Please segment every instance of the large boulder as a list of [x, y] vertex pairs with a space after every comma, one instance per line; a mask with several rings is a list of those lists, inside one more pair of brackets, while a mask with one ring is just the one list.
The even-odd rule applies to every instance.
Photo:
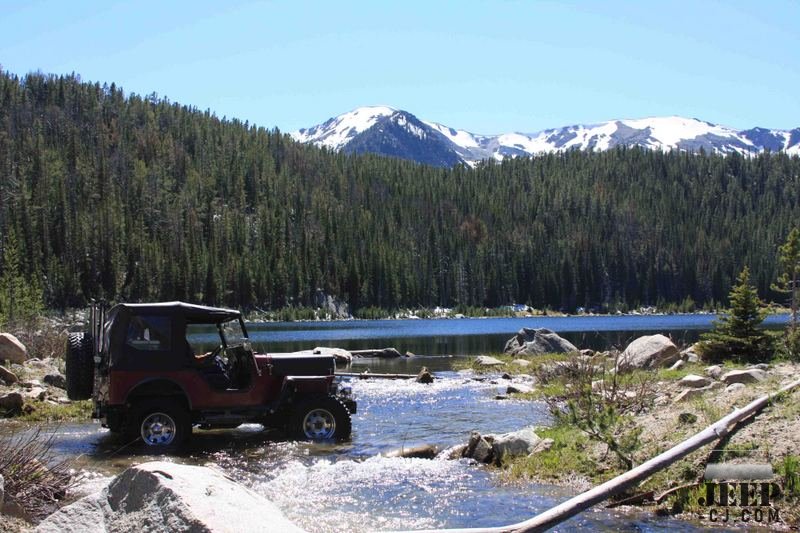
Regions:
[[15, 336], [9, 333], [0, 333], [0, 361], [8, 360], [17, 364], [21, 364], [28, 358], [28, 351], [24, 344], [18, 340]]
[[35, 531], [51, 533], [61, 532], [102, 531], [113, 533], [153, 531], [233, 532], [247, 531], [299, 533], [303, 531], [287, 519], [273, 503], [212, 469], [157, 461], [131, 467], [118, 476], [104, 489], [63, 508], [40, 523]]
[[500, 463], [504, 458], [528, 455], [534, 451], [541, 440], [541, 438], [534, 432], [534, 428], [526, 428], [521, 430], [509, 433], [494, 436], [492, 447], [494, 459], [495, 463]]
[[680, 357], [680, 353], [677, 347], [670, 339], [665, 336], [657, 333], [656, 335], [644, 336], [638, 338], [631, 342], [619, 358], [619, 366], [621, 369], [648, 368], [655, 368], [669, 366], [676, 362]]
[[544, 328], [522, 328], [516, 335], [508, 340], [505, 345], [504, 352], [514, 355], [534, 355], [548, 353], [560, 353], [577, 352], [578, 350], [574, 345], [554, 332]]

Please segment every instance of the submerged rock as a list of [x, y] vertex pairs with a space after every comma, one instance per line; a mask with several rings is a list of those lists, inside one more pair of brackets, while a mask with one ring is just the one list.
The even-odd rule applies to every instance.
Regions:
[[574, 345], [554, 332], [544, 328], [522, 328], [517, 334], [506, 342], [504, 352], [514, 355], [535, 355], [547, 353], [560, 353], [577, 352], [578, 350]]
[[670, 339], [665, 336], [657, 333], [656, 335], [639, 337], [629, 344], [625, 351], [621, 354], [619, 362], [619, 368], [624, 369], [655, 368], [669, 366], [676, 362], [680, 357], [680, 353], [677, 347]]
[[438, 448], [436, 446], [428, 444], [405, 448], [405, 447], [385, 453], [385, 457], [402, 458], [413, 458], [432, 459], [436, 457], [439, 452]]
[[155, 461], [131, 467], [118, 476], [104, 489], [63, 508], [40, 523], [35, 531], [50, 533], [93, 530], [126, 533], [139, 533], [143, 531], [170, 531], [229, 532], [250, 531], [284, 533], [302, 533], [302, 529], [290, 522], [272, 502], [210, 468]]
[[434, 377], [428, 368], [423, 366], [415, 379], [415, 381], [419, 383], [428, 384], [433, 383]]

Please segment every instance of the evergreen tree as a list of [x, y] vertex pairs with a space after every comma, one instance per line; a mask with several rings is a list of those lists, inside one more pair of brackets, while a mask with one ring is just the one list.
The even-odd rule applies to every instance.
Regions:
[[22, 274], [17, 241], [15, 231], [10, 231], [7, 237], [3, 250], [2, 276], [0, 276], [0, 327], [4, 324], [13, 324], [30, 320], [36, 317], [43, 309], [42, 291], [36, 280], [29, 280]]
[[734, 359], [742, 362], [753, 363], [762, 362], [770, 358], [771, 338], [760, 326], [766, 316], [755, 288], [751, 285], [749, 268], [745, 267], [737, 278], [737, 283], [729, 294], [730, 306], [728, 314], [716, 322], [712, 331], [702, 335], [699, 351], [702, 358], [710, 362], [720, 362], [725, 359]]
[[779, 247], [779, 254], [778, 263], [781, 270], [777, 283], [770, 287], [777, 292], [790, 295], [790, 305], [791, 309], [790, 326], [790, 330], [794, 331], [797, 326], [798, 290], [800, 290], [798, 283], [800, 280], [800, 228], [794, 228], [789, 234], [784, 244]]

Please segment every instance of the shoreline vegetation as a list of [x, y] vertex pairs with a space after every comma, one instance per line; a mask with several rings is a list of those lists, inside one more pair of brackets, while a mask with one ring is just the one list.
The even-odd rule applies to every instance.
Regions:
[[[626, 310], [602, 311], [581, 309], [571, 312], [547, 309], [537, 309], [526, 306], [505, 306], [497, 308], [465, 307], [456, 307], [450, 308], [443, 307], [393, 310], [378, 308], [363, 309], [344, 316], [338, 316], [329, 310], [310, 307], [288, 307], [275, 310], [242, 310], [246, 323], [299, 322], [325, 322], [347, 320], [402, 320], [437, 319], [502, 318], [584, 317], [693, 315], [721, 315], [727, 313], [728, 309], [707, 307], [688, 310], [668, 306], [661, 308], [647, 306]], [[84, 319], [84, 309], [68, 309], [64, 310], [50, 309], [42, 312], [34, 322], [41, 319], [50, 322], [53, 327], [69, 328], [81, 324]], [[791, 308], [775, 304], [770, 304], [762, 308], [767, 315], [787, 315], [791, 313]], [[24, 326], [9, 329], [19, 329]]]

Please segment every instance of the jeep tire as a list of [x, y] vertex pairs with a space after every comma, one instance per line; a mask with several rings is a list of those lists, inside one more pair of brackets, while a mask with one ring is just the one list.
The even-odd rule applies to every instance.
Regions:
[[290, 425], [292, 436], [302, 440], [344, 440], [349, 438], [352, 428], [351, 415], [344, 405], [336, 398], [329, 396], [327, 397], [316, 397], [300, 402], [294, 411]]
[[128, 427], [129, 436], [133, 438], [140, 438], [146, 447], [154, 451], [170, 451], [180, 449], [188, 440], [191, 434], [192, 428], [189, 411], [182, 402], [169, 398], [159, 398], [151, 400], [146, 400], [134, 406]]
[[65, 365], [67, 397], [71, 400], [85, 400], [92, 397], [94, 381], [94, 365], [92, 343], [92, 336], [85, 333], [70, 333], [67, 339]]

